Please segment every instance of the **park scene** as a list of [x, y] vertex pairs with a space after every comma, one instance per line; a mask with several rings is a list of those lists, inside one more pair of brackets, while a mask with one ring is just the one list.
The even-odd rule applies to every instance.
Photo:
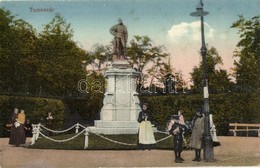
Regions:
[[260, 0], [236, 0], [224, 1], [202, 0], [183, 1], [175, 0], [106, 0], [68, 1], [0, 1], [0, 168], [19, 167], [77, 167], [194, 167], [227, 166], [260, 167], [260, 82], [259, 62], [260, 50], [260, 33], [259, 14]]

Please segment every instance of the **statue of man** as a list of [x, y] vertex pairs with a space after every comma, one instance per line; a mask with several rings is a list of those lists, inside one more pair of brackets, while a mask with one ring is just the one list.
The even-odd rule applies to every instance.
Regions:
[[119, 23], [110, 28], [110, 33], [114, 36], [113, 47], [113, 53], [117, 58], [118, 59], [124, 59], [126, 55], [126, 45], [128, 37], [127, 27], [123, 24], [123, 22], [121, 18], [119, 18], [118, 21]]

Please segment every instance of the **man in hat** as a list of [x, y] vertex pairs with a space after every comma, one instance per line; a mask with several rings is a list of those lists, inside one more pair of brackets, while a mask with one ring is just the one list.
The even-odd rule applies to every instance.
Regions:
[[114, 36], [113, 49], [113, 53], [117, 58], [118, 59], [124, 59], [126, 55], [126, 45], [128, 37], [127, 27], [123, 24], [123, 22], [121, 18], [118, 19], [118, 24], [110, 28], [110, 33]]
[[197, 109], [194, 117], [192, 123], [192, 133], [190, 139], [190, 147], [195, 149], [195, 159], [194, 157], [193, 161], [201, 161], [201, 155], [202, 143], [202, 139], [204, 131], [204, 116], [202, 114], [202, 109]]
[[185, 128], [185, 126], [181, 124], [180, 123], [179, 115], [173, 115], [172, 118], [173, 121], [174, 119], [174, 123], [171, 128], [169, 132], [169, 133], [173, 135], [174, 139], [174, 145], [175, 161], [177, 163], [181, 163], [185, 160], [181, 157], [181, 153], [183, 149], [183, 132]]

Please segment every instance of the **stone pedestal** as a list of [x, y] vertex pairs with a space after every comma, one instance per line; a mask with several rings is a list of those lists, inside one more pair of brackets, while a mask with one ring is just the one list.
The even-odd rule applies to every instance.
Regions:
[[140, 74], [131, 67], [129, 63], [125, 60], [119, 60], [113, 62], [110, 68], [105, 72], [106, 82], [106, 89], [105, 96], [103, 102], [103, 106], [100, 113], [100, 120], [94, 120], [95, 126], [89, 128], [96, 133], [107, 134], [137, 134], [138, 132], [139, 122], [138, 124], [137, 119], [138, 115], [141, 110], [140, 106], [140, 102], [137, 96], [138, 94], [136, 91], [136, 81]]

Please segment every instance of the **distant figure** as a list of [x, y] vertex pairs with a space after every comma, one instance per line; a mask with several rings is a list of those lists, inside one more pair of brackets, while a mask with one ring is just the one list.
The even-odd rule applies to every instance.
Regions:
[[139, 140], [138, 145], [139, 149], [143, 149], [141, 150], [147, 149], [151, 149], [154, 144], [155, 146], [156, 140], [155, 142], [154, 134], [152, 129], [152, 125], [151, 123], [152, 117], [151, 113], [147, 110], [147, 104], [143, 104], [142, 109], [143, 110], [139, 113], [138, 120], [139, 124], [140, 122], [139, 131]]
[[179, 117], [181, 116], [177, 115], [173, 115], [172, 118], [173, 121], [174, 119], [174, 124], [172, 125], [170, 131], [169, 129], [169, 133], [173, 135], [174, 139], [174, 145], [175, 161], [177, 163], [181, 163], [185, 160], [181, 157], [181, 154], [183, 150], [183, 135], [185, 128], [185, 126], [180, 123], [180, 119]]
[[24, 124], [25, 133], [26, 137], [32, 137], [32, 124], [31, 124], [29, 119], [27, 119], [25, 125]]
[[190, 147], [195, 149], [195, 159], [194, 157], [193, 161], [201, 161], [201, 155], [202, 143], [202, 139], [204, 131], [204, 116], [202, 115], [202, 111], [201, 109], [197, 109], [194, 117], [192, 123], [192, 133], [190, 139]]
[[52, 129], [52, 127], [53, 117], [51, 112], [48, 112], [46, 119], [47, 123], [47, 127], [50, 129]]
[[125, 59], [126, 53], [126, 45], [128, 37], [127, 27], [123, 24], [123, 22], [121, 18], [118, 19], [118, 24], [110, 28], [110, 33], [114, 36], [113, 47], [113, 53], [116, 57], [118, 59]]

